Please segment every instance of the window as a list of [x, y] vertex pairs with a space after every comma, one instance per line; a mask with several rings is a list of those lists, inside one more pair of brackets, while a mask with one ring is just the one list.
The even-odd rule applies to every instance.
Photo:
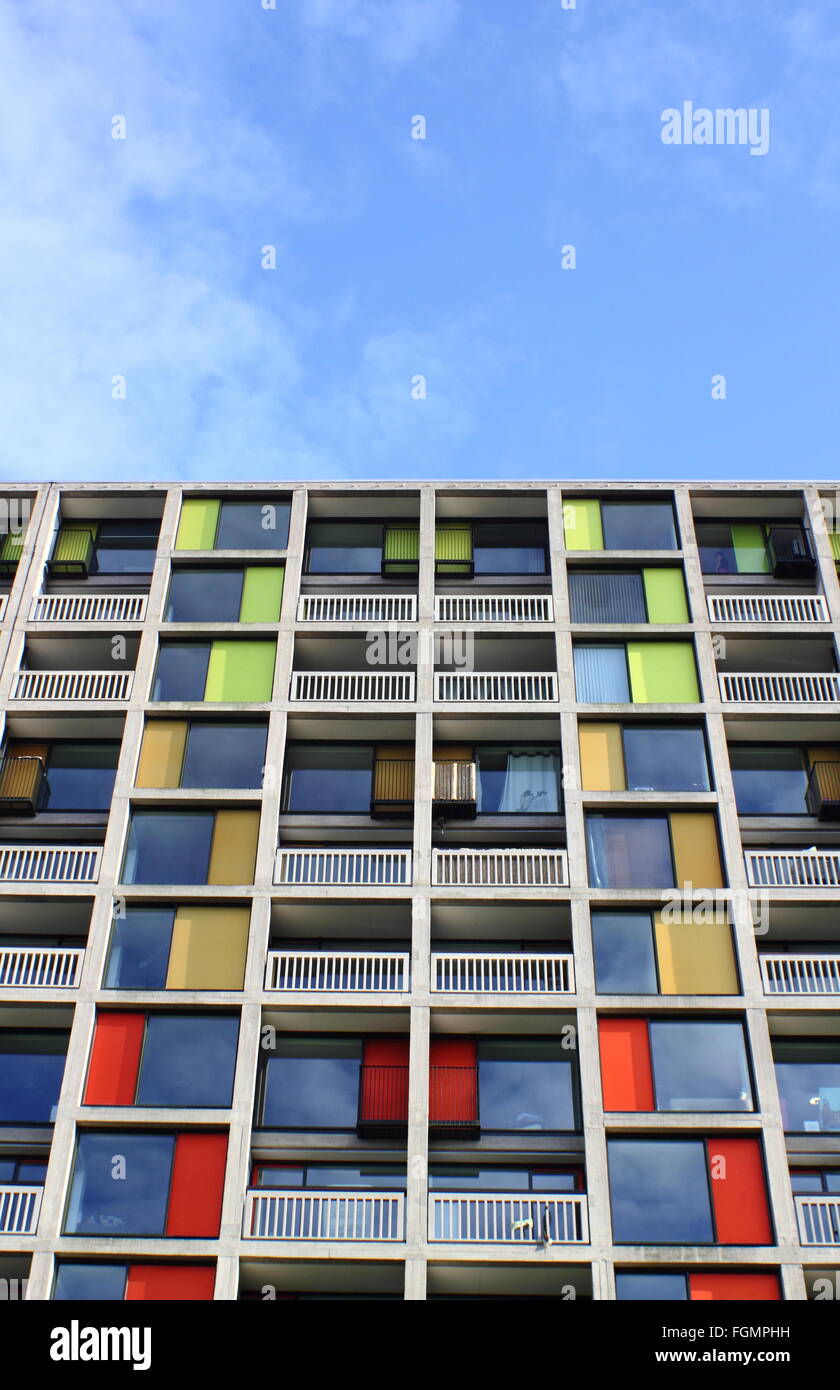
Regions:
[[647, 623], [647, 612], [642, 575], [638, 572], [572, 571], [568, 575], [572, 621], [576, 623]]
[[710, 574], [753, 574], [768, 573], [771, 567], [768, 553], [766, 528], [759, 522], [711, 522], [697, 521], [695, 528], [701, 563], [702, 572]]
[[614, 502], [602, 501], [601, 508], [604, 548], [610, 550], [672, 550], [677, 548], [677, 542], [672, 505], [667, 502]]
[[52, 1298], [59, 1301], [70, 1300], [93, 1301], [212, 1300], [215, 1282], [215, 1267], [211, 1264], [188, 1264], [181, 1260], [170, 1263], [116, 1264], [112, 1263], [60, 1260], [58, 1265]]
[[808, 812], [805, 799], [808, 777], [803, 750], [791, 745], [740, 744], [730, 745], [729, 755], [738, 812], [742, 815], [757, 814], [804, 815]]
[[261, 1127], [284, 1129], [354, 1129], [357, 1123], [362, 1049], [360, 1039], [308, 1038], [278, 1038], [265, 1063], [260, 1122]]
[[479, 1111], [482, 1131], [573, 1131], [578, 1128], [575, 1061], [573, 1054], [558, 1041], [500, 1040], [479, 1040], [478, 1051], [479, 1086]]
[[310, 522], [307, 530], [306, 571], [310, 573], [342, 573], [379, 574], [381, 570], [383, 547], [383, 526], [379, 523], [345, 522]]
[[624, 725], [622, 731], [623, 748], [627, 789], [637, 791], [704, 791], [710, 789], [709, 773], [704, 732], [700, 727], [648, 725]]
[[650, 1020], [649, 1032], [656, 1110], [678, 1112], [686, 1111], [749, 1112], [754, 1110], [743, 1025], [737, 1020], [667, 1020]]
[[0, 1125], [33, 1125], [52, 1124], [55, 1118], [64, 1069], [69, 1033], [57, 1030], [0, 1030]]
[[785, 1132], [801, 1133], [840, 1132], [840, 1042], [832, 1038], [775, 1038], [773, 1052]]
[[61, 1261], [58, 1268], [52, 1300], [109, 1301], [123, 1301], [128, 1267], [121, 1264], [90, 1263]]
[[84, 1100], [85, 1105], [127, 1105], [164, 1107], [225, 1108], [231, 1104], [239, 1024], [238, 1015], [220, 1013], [160, 1014], [105, 1012], [98, 1013]]
[[574, 649], [574, 664], [577, 700], [582, 703], [624, 703], [630, 701], [630, 689], [625, 646], [619, 645], [576, 645]]
[[702, 1140], [663, 1141], [635, 1139], [608, 1140], [608, 1157], [614, 1240], [623, 1244], [701, 1244], [715, 1241], [705, 1146]]
[[695, 703], [700, 700], [693, 646], [690, 642], [652, 641], [634, 641], [623, 644], [577, 644], [574, 648], [574, 663], [577, 698], [580, 703], [623, 703], [631, 700], [635, 704], [666, 703]]
[[649, 912], [593, 912], [591, 918], [595, 964], [596, 986], [599, 993], [656, 994], [658, 989], [651, 917]]
[[243, 585], [243, 571], [219, 568], [175, 569], [172, 574], [164, 617], [165, 622], [238, 622]]
[[227, 1150], [227, 1133], [191, 1130], [177, 1134], [156, 1132], [83, 1130], [79, 1134], [64, 1229], [69, 1235], [204, 1237], [218, 1237]]
[[207, 882], [214, 827], [214, 812], [155, 811], [136, 811], [131, 817], [123, 878], [127, 884], [172, 884], [181, 883], [202, 884]]
[[583, 1175], [580, 1170], [566, 1169], [536, 1169], [493, 1167], [476, 1168], [460, 1165], [448, 1167], [438, 1166], [429, 1169], [429, 1188], [451, 1191], [484, 1191], [506, 1193], [523, 1191], [561, 1193], [572, 1193], [583, 1190]]
[[0, 1157], [0, 1184], [21, 1185], [36, 1185], [43, 1184], [46, 1177], [47, 1165], [46, 1161], [35, 1160], [27, 1158], [6, 1158]]
[[147, 908], [133, 905], [126, 908], [123, 915], [115, 921], [105, 979], [105, 987], [111, 989], [163, 989], [166, 982], [175, 909], [165, 908]]
[[153, 701], [252, 702], [263, 702], [271, 700], [277, 642], [272, 640], [256, 641], [218, 639], [210, 643], [197, 644], [161, 643], [152, 694]]
[[374, 759], [374, 748], [364, 745], [302, 745], [288, 744], [285, 757], [283, 811], [299, 813], [370, 813]]
[[472, 524], [474, 573], [525, 574], [542, 574], [546, 572], [547, 530], [545, 523], [541, 521], [524, 522], [504, 522], [500, 523], [478, 522]]
[[159, 519], [149, 520], [126, 520], [100, 523], [97, 529], [95, 551], [95, 572], [102, 574], [150, 574], [154, 568], [160, 525]]
[[215, 544], [216, 550], [276, 550], [285, 549], [288, 543], [290, 503], [273, 498], [260, 500], [222, 500], [220, 505], [218, 527]]
[[47, 756], [46, 775], [39, 809], [45, 811], [88, 812], [109, 811], [120, 748], [119, 742], [99, 743], [57, 743], [51, 745]]
[[210, 644], [166, 642], [160, 645], [151, 699], [156, 702], [200, 701], [204, 699], [210, 655]]
[[477, 777], [477, 811], [483, 814], [556, 814], [560, 808], [559, 770], [560, 760], [554, 748], [521, 746], [512, 748], [486, 746], [476, 749]]
[[180, 787], [185, 788], [216, 789], [235, 788], [249, 789], [262, 787], [265, 758], [267, 727], [264, 723], [250, 723], [240, 722], [227, 724], [191, 722], [188, 727]]
[[778, 1277], [775, 1272], [757, 1270], [733, 1271], [728, 1265], [726, 1271], [664, 1271], [660, 1272], [638, 1271], [617, 1271], [616, 1276], [616, 1296], [619, 1301], [682, 1301], [782, 1301]]
[[174, 908], [129, 904], [114, 924], [105, 978], [105, 989], [169, 989], [242, 990], [248, 941], [250, 913], [248, 907], [191, 905]]
[[268, 1188], [323, 1189], [334, 1188], [350, 1190], [391, 1190], [404, 1191], [406, 1187], [406, 1171], [404, 1167], [375, 1164], [362, 1166], [321, 1164], [284, 1164], [261, 1163], [254, 1166], [251, 1183], [255, 1187]]
[[631, 1271], [625, 1272], [616, 1271], [616, 1297], [618, 1301], [673, 1301], [688, 1300], [687, 1276], [682, 1273], [664, 1273]]
[[668, 818], [664, 816], [612, 816], [591, 814], [586, 817], [586, 832], [590, 882], [593, 887], [614, 888], [662, 888], [675, 886], [675, 872], [672, 857]]

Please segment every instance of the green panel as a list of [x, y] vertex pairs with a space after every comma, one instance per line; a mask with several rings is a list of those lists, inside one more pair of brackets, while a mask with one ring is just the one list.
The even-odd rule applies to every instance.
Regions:
[[687, 642], [657, 642], [653, 643], [627, 643], [627, 653], [631, 687], [631, 698], [634, 703], [699, 703], [699, 692], [692, 644]]
[[86, 572], [89, 566], [97, 530], [96, 525], [85, 525], [80, 526], [70, 525], [60, 527], [50, 563], [50, 568], [54, 570], [65, 570], [69, 573], [77, 573], [81, 570]]
[[834, 561], [840, 563], [840, 533], [834, 532], [830, 534], [830, 538], [832, 553]]
[[569, 550], [604, 550], [600, 503], [597, 499], [566, 499], [563, 504], [565, 546]]
[[471, 573], [473, 553], [472, 544], [472, 529], [470, 525], [440, 525], [436, 527], [435, 542], [436, 569], [447, 574]]
[[732, 523], [731, 528], [732, 542], [735, 553], [737, 573], [765, 573], [770, 571], [770, 565], [763, 526], [759, 523]]
[[648, 612], [648, 621], [652, 623], [685, 623], [689, 621], [688, 609], [682, 571], [678, 568], [643, 568], [643, 580]]
[[210, 550], [214, 548], [218, 524], [220, 505], [219, 499], [209, 498], [188, 498], [183, 501], [175, 545], [175, 550]]
[[22, 530], [20, 533], [9, 532], [3, 539], [0, 549], [0, 564], [7, 573], [16, 568], [21, 556], [24, 544], [25, 534]]
[[284, 567], [255, 567], [245, 569], [239, 621], [243, 623], [255, 623], [259, 622], [272, 623], [279, 621], [284, 583]]
[[206, 702], [268, 702], [272, 695], [276, 648], [275, 641], [249, 641], [221, 640], [212, 642], [204, 697]]
[[419, 558], [419, 527], [406, 527], [388, 526], [385, 532], [384, 557], [385, 561], [412, 561], [417, 562]]

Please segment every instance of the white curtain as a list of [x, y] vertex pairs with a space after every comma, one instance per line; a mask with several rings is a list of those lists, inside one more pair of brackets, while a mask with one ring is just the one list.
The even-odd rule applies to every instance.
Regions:
[[498, 810], [500, 814], [533, 814], [554, 813], [558, 812], [557, 769], [557, 756], [550, 754], [537, 754], [509, 752], [507, 756], [506, 778]]

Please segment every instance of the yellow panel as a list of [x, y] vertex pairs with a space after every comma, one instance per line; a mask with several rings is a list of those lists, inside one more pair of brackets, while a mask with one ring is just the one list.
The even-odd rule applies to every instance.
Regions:
[[207, 881], [209, 885], [247, 885], [253, 883], [259, 825], [259, 811], [243, 810], [223, 810], [216, 813], [215, 825]]
[[835, 763], [840, 762], [840, 744], [829, 744], [807, 747], [807, 753], [808, 761], [810, 766], [817, 762], [828, 762]]
[[194, 906], [178, 908], [175, 918], [166, 985], [166, 989], [242, 989], [249, 931], [250, 912], [248, 908]]
[[621, 726], [616, 723], [580, 723], [579, 728], [579, 737], [582, 789], [589, 791], [609, 791], [624, 790], [626, 786], [623, 756]]
[[139, 788], [177, 788], [180, 784], [180, 778], [183, 764], [187, 727], [186, 721], [153, 720], [145, 725], [135, 786]]
[[722, 874], [715, 818], [711, 812], [679, 812], [670, 814], [670, 821], [677, 887], [682, 891], [685, 884], [690, 883], [696, 888], [705, 889], [723, 887], [724, 883]]
[[728, 922], [665, 922], [657, 915], [654, 922], [661, 994], [731, 995], [738, 994], [738, 981], [732, 942], [731, 928]]
[[375, 755], [376, 761], [384, 761], [393, 760], [402, 761], [407, 759], [413, 760], [415, 756], [415, 744], [405, 744], [403, 745], [389, 745], [377, 746]]
[[434, 744], [433, 749], [433, 762], [470, 762], [473, 758], [473, 745], [440, 744]]

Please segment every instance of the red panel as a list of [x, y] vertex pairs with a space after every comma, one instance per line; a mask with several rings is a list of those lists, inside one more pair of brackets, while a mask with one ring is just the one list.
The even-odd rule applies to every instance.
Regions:
[[145, 1014], [137, 1012], [127, 1013], [104, 1012], [97, 1016], [95, 1031], [84, 1101], [87, 1105], [133, 1105], [135, 1097], [140, 1057], [146, 1021]]
[[129, 1266], [125, 1301], [177, 1301], [181, 1300], [206, 1301], [214, 1299], [215, 1268], [211, 1266], [201, 1266], [180, 1264], [164, 1265], [137, 1264]]
[[219, 1233], [228, 1139], [227, 1133], [180, 1133], [176, 1139], [174, 1160], [166, 1229], [166, 1234], [172, 1236], [217, 1237]]
[[774, 1273], [714, 1273], [705, 1274], [693, 1273], [689, 1275], [690, 1300], [698, 1301], [781, 1301], [778, 1278]]
[[717, 1243], [724, 1244], [758, 1245], [773, 1243], [760, 1144], [756, 1138], [708, 1139], [707, 1149], [710, 1168], [712, 1197], [717, 1229]]
[[408, 1087], [409, 1041], [407, 1037], [397, 1038], [376, 1038], [365, 1040], [363, 1052], [363, 1062], [361, 1086], [360, 1120], [369, 1122], [406, 1124], [408, 1116]]
[[604, 1112], [649, 1112], [654, 1110], [654, 1096], [647, 1020], [642, 1018], [612, 1017], [600, 1017], [598, 1023]]
[[475, 1126], [478, 1120], [477, 1067], [477, 1045], [474, 1039], [438, 1037], [430, 1040], [430, 1077], [429, 1122], [434, 1124]]

